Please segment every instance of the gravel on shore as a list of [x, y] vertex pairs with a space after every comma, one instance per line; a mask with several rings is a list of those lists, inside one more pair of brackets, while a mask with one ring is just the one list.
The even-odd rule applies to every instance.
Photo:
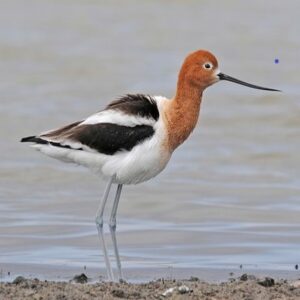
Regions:
[[37, 279], [27, 279], [20, 276], [10, 283], [0, 283], [0, 299], [6, 300], [29, 299], [37, 300], [52, 299], [58, 300], [69, 299], [80, 299], [84, 300], [93, 299], [193, 299], [216, 300], [250, 300], [261, 299], [265, 300], [278, 299], [300, 299], [300, 280], [294, 281], [280, 280], [276, 281], [271, 277], [260, 278], [250, 275], [245, 274], [238, 278], [233, 278], [223, 283], [206, 283], [193, 276], [188, 280], [166, 280], [162, 279], [146, 283], [135, 284], [123, 282], [119, 283], [109, 282], [89, 283], [87, 277], [83, 274], [74, 276], [73, 281], [65, 282], [41, 281]]

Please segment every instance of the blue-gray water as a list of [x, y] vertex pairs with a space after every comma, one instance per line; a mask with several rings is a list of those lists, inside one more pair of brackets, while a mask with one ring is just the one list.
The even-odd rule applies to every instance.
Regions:
[[67, 1], [27, 1], [13, 0], [0, 3], [0, 147], [1, 151], [0, 188], [0, 263], [16, 264], [33, 263], [64, 267], [83, 266], [103, 267], [104, 263], [94, 224], [94, 216], [105, 184], [84, 169], [47, 158], [18, 142], [20, 138], [81, 119], [102, 108], [115, 97], [130, 92], [140, 92], [171, 97], [174, 93], [177, 73], [184, 58], [189, 52], [201, 48], [210, 49], [218, 58], [221, 71], [247, 81], [284, 90], [280, 93], [253, 90], [227, 82], [220, 83], [208, 89], [204, 96], [199, 124], [189, 140], [175, 152], [166, 170], [152, 181], [136, 186], [125, 187], [118, 212], [118, 238], [120, 255], [125, 268], [194, 267], [235, 267], [241, 264], [255, 268], [289, 270], [300, 261], [300, 78], [299, 1], [250, 1], [97, 1], [87, 0]]

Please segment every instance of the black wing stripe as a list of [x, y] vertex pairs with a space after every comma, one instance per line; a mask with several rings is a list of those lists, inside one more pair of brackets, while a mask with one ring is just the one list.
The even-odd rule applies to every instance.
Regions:
[[69, 145], [64, 145], [57, 142], [49, 141], [43, 139], [35, 136], [30, 136], [21, 139], [21, 142], [32, 142], [36, 144], [51, 145], [52, 145], [56, 147], [71, 149], [76, 150], [83, 150], [83, 148], [74, 148]]
[[124, 126], [108, 123], [98, 123], [100, 124], [88, 125], [82, 125], [76, 128], [73, 134], [69, 136], [70, 140], [75, 142], [79, 142], [97, 151], [97, 152], [109, 155], [112, 155], [119, 151], [125, 150], [130, 151], [134, 147], [146, 139], [150, 138], [154, 134], [154, 130], [152, 126], [144, 125], [139, 125], [132, 127]]
[[48, 144], [48, 141], [47, 141], [35, 136], [28, 136], [30, 137], [25, 137], [21, 139], [21, 142], [31, 142], [39, 144]]
[[141, 94], [129, 94], [117, 100], [110, 103], [106, 108], [107, 109], [114, 109], [119, 110], [127, 114], [134, 115], [138, 115], [142, 117], [151, 118], [157, 121], [159, 118], [159, 112], [156, 101], [150, 96]]

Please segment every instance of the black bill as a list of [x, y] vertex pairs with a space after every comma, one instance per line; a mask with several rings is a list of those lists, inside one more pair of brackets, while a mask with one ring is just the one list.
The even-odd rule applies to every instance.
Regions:
[[276, 91], [281, 92], [280, 90], [269, 88], [259, 86], [248, 83], [237, 79], [222, 73], [220, 73], [217, 75], [220, 79], [221, 80], [225, 80], [229, 81], [242, 85], [252, 88], [256, 89], [272, 91]]

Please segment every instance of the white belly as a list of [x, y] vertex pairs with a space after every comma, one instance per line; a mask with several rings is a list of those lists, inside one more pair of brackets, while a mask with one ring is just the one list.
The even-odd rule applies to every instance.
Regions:
[[148, 140], [150, 141], [146, 141], [142, 144], [135, 147], [129, 152], [122, 152], [115, 155], [107, 160], [101, 169], [101, 173], [106, 177], [110, 177], [115, 174], [117, 183], [128, 184], [136, 184], [150, 179], [160, 173], [164, 169], [170, 158], [170, 154], [163, 151], [160, 145], [153, 145], [153, 139]]
[[128, 184], [136, 184], [150, 179], [158, 174], [164, 169], [170, 158], [171, 154], [164, 150], [164, 148], [158, 140], [156, 134], [153, 137], [136, 146], [130, 151], [124, 151], [116, 153], [113, 155], [108, 155], [78, 150], [59, 148], [49, 145], [33, 145], [33, 147], [51, 157], [67, 162], [72, 162], [86, 167], [90, 169], [95, 173], [107, 179], [115, 175], [115, 183]]

